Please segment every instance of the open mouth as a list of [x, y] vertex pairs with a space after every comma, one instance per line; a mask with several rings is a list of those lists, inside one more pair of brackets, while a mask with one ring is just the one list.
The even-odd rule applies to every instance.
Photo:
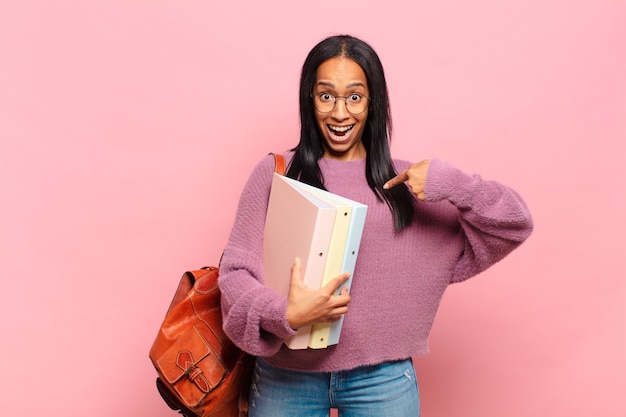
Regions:
[[331, 133], [335, 136], [339, 137], [343, 137], [345, 136], [353, 129], [354, 125], [344, 126], [336, 126], [328, 125], [328, 128]]

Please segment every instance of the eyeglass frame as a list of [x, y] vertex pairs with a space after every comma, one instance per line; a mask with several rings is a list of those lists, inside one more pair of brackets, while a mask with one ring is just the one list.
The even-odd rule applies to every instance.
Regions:
[[[369, 102], [371, 101], [371, 97], [366, 96], [360, 93], [353, 93], [350, 95], [355, 94], [366, 99], [366, 105], [364, 109], [360, 112], [356, 113], [350, 112], [347, 101], [348, 96], [336, 96], [331, 93], [327, 92], [322, 92], [315, 94], [311, 93], [311, 97], [314, 101], [314, 106], [315, 110], [322, 114], [326, 114], [330, 113], [335, 109], [336, 105], [337, 99], [341, 98], [344, 99], [344, 104], [345, 102], [346, 109], [349, 113], [353, 115], [357, 115], [361, 114], [367, 110], [369, 106]], [[333, 103], [333, 107], [328, 111], [323, 111], [319, 110], [315, 104], [315, 96], [320, 96], [323, 94], [327, 94], [333, 97], [334, 99]]]

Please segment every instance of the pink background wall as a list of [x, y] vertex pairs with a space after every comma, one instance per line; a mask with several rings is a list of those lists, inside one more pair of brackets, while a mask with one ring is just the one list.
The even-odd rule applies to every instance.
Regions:
[[525, 197], [535, 216], [536, 233], [504, 262], [471, 281], [451, 288], [445, 297], [431, 337], [431, 354], [416, 359], [425, 417], [625, 416], [623, 390], [626, 385], [626, 269], [624, 265], [626, 196], [624, 171], [626, 130], [626, 2], [615, 0], [438, 1], [248, 2], [113, 0], [105, 1], [0, 1], [0, 191], [1, 349], [0, 408], [2, 415], [174, 416], [157, 395], [148, 351], [183, 270], [217, 262], [228, 234], [240, 189], [253, 165], [268, 151], [281, 151], [295, 145], [298, 136], [297, 95], [299, 69], [310, 47], [327, 35], [345, 32], [361, 36], [378, 50], [387, 71], [395, 123], [394, 155], [412, 160], [436, 157], [513, 186]]

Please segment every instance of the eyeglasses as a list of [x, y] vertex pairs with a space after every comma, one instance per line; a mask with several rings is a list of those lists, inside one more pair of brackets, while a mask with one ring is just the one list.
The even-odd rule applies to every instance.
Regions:
[[315, 95], [313, 95], [314, 103], [316, 110], [321, 113], [331, 113], [335, 107], [337, 99], [344, 99], [347, 111], [352, 114], [355, 115], [362, 113], [367, 109], [370, 98], [357, 93], [353, 93], [347, 96], [334, 96], [326, 91]]

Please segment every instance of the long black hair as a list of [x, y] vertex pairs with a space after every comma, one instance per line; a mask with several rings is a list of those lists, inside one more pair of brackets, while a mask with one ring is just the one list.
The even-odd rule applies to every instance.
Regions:
[[286, 175], [317, 187], [324, 189], [324, 183], [318, 162], [324, 155], [323, 137], [316, 122], [312, 93], [316, 82], [318, 67], [327, 60], [340, 56], [353, 60], [362, 68], [366, 76], [370, 93], [369, 111], [361, 140], [366, 151], [366, 176], [368, 184], [380, 201], [385, 201], [393, 213], [395, 230], [399, 231], [411, 224], [414, 214], [414, 198], [406, 186], [400, 185], [388, 190], [383, 190], [384, 183], [396, 175], [391, 159], [389, 143], [391, 136], [392, 124], [387, 86], [381, 61], [373, 48], [363, 41], [348, 35], [340, 35], [326, 38], [315, 46], [309, 53], [302, 67], [299, 98], [301, 131], [299, 144], [294, 148], [295, 154]]

